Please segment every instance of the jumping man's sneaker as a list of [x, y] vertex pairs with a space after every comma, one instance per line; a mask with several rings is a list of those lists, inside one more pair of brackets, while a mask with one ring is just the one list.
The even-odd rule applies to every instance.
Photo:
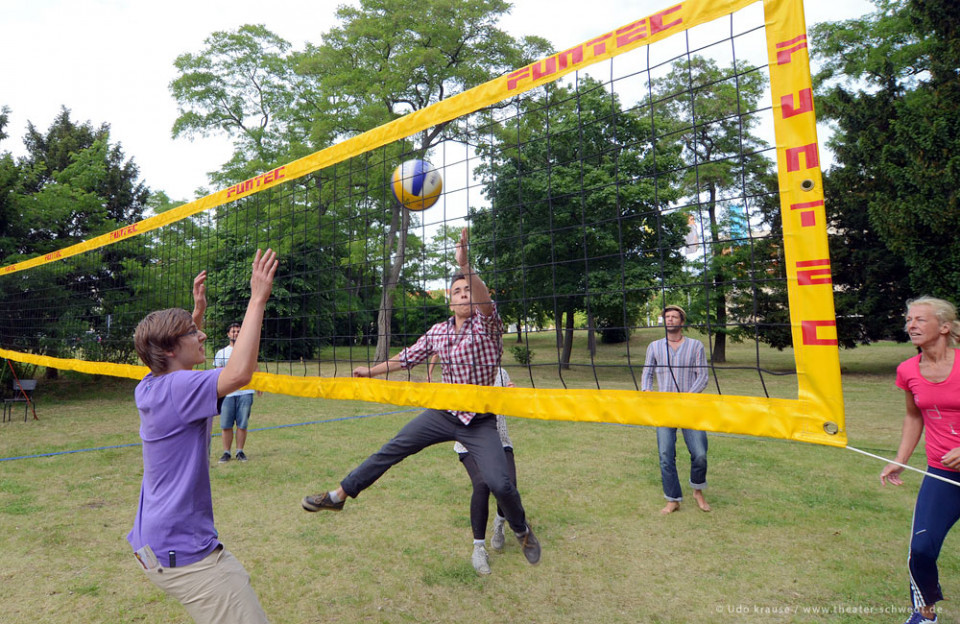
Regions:
[[345, 501], [340, 501], [339, 503], [335, 503], [330, 499], [329, 492], [324, 492], [321, 494], [306, 496], [302, 501], [302, 506], [306, 511], [315, 512], [321, 510], [326, 510], [337, 511], [342, 510]]
[[516, 535], [524, 554], [529, 563], [534, 565], [539, 562], [541, 554], [541, 549], [540, 544], [528, 523], [526, 533]]
[[236, 459], [241, 462], [245, 462], [247, 461], [247, 457], [243, 451], [241, 450], [236, 453]]
[[483, 544], [474, 544], [474, 548], [472, 556], [472, 564], [477, 573], [481, 575], [489, 575], [491, 571], [489, 564], [488, 554]]
[[493, 525], [493, 534], [491, 540], [491, 547], [497, 551], [502, 551], [505, 544], [504, 527], [506, 519], [496, 514]]
[[925, 617], [918, 611], [914, 611], [911, 615], [909, 619], [904, 624], [938, 624], [938, 619], [935, 614], [932, 620]]
[[218, 463], [225, 463], [230, 461], [231, 460], [231, 456], [230, 452], [224, 452], [218, 461]]

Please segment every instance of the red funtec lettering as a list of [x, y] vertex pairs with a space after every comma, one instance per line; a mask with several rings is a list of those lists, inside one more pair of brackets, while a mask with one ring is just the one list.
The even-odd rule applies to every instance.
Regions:
[[559, 60], [559, 66], [561, 70], [571, 66], [581, 63], [583, 60], [583, 45], [562, 52], [556, 55]]
[[804, 156], [806, 166], [805, 169], [811, 169], [819, 166], [818, 152], [816, 143], [812, 143], [804, 146], [786, 149], [786, 154], [787, 168], [788, 172], [796, 171], [800, 169], [800, 155]]
[[617, 47], [622, 47], [636, 41], [639, 41], [647, 37], [647, 31], [646, 18], [645, 18], [626, 26], [615, 31], [617, 35], [616, 42]]
[[508, 90], [512, 90], [517, 88], [517, 84], [521, 78], [525, 78], [529, 76], [529, 66], [522, 69], [515, 71], [508, 75], [507, 88]]
[[835, 346], [839, 343], [837, 339], [822, 339], [818, 337], [818, 329], [821, 327], [836, 327], [836, 320], [822, 320], [820, 321], [801, 321], [801, 332], [803, 344], [809, 346]]
[[801, 227], [811, 227], [816, 225], [816, 214], [813, 208], [825, 205], [823, 200], [793, 204], [790, 207], [791, 210], [800, 210], [801, 222]]
[[803, 286], [832, 283], [831, 266], [829, 259], [820, 259], [818, 260], [800, 261], [796, 263], [797, 268], [798, 284]]
[[606, 40], [614, 34], [611, 32], [586, 42], [585, 46], [593, 46], [593, 55], [596, 56], [606, 53]]
[[811, 112], [813, 108], [812, 88], [808, 88], [800, 91], [797, 95], [797, 99], [799, 100], [799, 104], [795, 106], [795, 101], [794, 94], [788, 94], [781, 97], [781, 102], [782, 118], [786, 119], [802, 113]]
[[679, 4], [659, 12], [650, 17], [650, 32], [651, 36], [673, 27], [682, 23], [682, 18], [679, 18], [674, 21], [667, 24], [663, 23], [663, 17], [682, 9], [683, 4]]
[[806, 34], [803, 34], [788, 41], [781, 42], [776, 44], [777, 52], [777, 64], [782, 65], [790, 63], [792, 59], [792, 54], [807, 47]]
[[[551, 57], [540, 62], [534, 63], [532, 66], [532, 80], [536, 81], [543, 77], [556, 73], [557, 69], [557, 61], [556, 57]], [[541, 62], [543, 64], [543, 68], [541, 71]]]

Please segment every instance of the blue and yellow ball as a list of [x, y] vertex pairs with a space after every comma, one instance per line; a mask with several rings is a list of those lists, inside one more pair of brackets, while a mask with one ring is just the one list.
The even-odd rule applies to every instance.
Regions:
[[393, 174], [391, 184], [393, 194], [400, 203], [409, 210], [422, 211], [434, 205], [437, 201], [441, 193], [443, 185], [442, 178], [438, 170], [425, 160], [414, 159], [406, 161], [397, 167]]

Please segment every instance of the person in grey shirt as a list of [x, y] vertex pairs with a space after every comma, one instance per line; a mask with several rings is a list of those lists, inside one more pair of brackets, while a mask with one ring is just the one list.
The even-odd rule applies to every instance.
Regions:
[[[698, 393], [705, 389], [708, 379], [708, 371], [703, 344], [697, 340], [685, 337], [682, 330], [687, 316], [681, 306], [669, 305], [662, 310], [666, 337], [651, 343], [647, 348], [640, 388], [644, 391], [652, 391], [655, 376], [659, 392], [675, 392]], [[682, 492], [676, 465], [676, 451], [677, 429], [669, 427], [657, 427], [657, 438], [663, 490], [667, 503], [660, 513], [669, 514], [678, 510], [682, 501]], [[712, 510], [702, 494], [706, 486], [708, 443], [706, 433], [698, 430], [680, 429], [691, 457], [690, 484], [698, 507], [705, 512]]]

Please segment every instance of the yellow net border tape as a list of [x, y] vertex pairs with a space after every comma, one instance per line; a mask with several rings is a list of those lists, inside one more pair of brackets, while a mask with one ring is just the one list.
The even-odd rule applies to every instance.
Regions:
[[[605, 390], [497, 388], [366, 379], [305, 377], [255, 373], [251, 388], [302, 397], [356, 400], [444, 409], [494, 412], [529, 418], [691, 428], [726, 433], [779, 438], [843, 447], [846, 443], [828, 255], [802, 0], [764, 0], [775, 122], [790, 301], [798, 375], [799, 399], [771, 399], [754, 397]], [[297, 178], [555, 80], [570, 73], [742, 9], [758, 0], [702, 0], [676, 4], [404, 117], [246, 181], [145, 220], [47, 255], [0, 268], [0, 276], [95, 249], [160, 227]], [[1, 350], [0, 357], [77, 372], [141, 379], [147, 372], [146, 367], [54, 358]], [[802, 186], [812, 180], [812, 190]]]
[[[513, 416], [537, 419], [650, 426], [673, 426], [726, 433], [779, 438], [841, 446], [846, 442], [835, 436], [821, 440], [812, 438], [808, 433], [821, 428], [821, 421], [807, 413], [809, 406], [794, 400], [688, 394], [610, 390], [502, 388], [434, 383], [424, 383], [373, 379], [305, 377], [255, 372], [250, 388], [298, 397], [361, 401], [442, 409], [501, 413]], [[150, 371], [143, 366], [88, 362], [19, 353], [0, 349], [0, 356], [36, 365], [80, 372], [141, 380]]]

